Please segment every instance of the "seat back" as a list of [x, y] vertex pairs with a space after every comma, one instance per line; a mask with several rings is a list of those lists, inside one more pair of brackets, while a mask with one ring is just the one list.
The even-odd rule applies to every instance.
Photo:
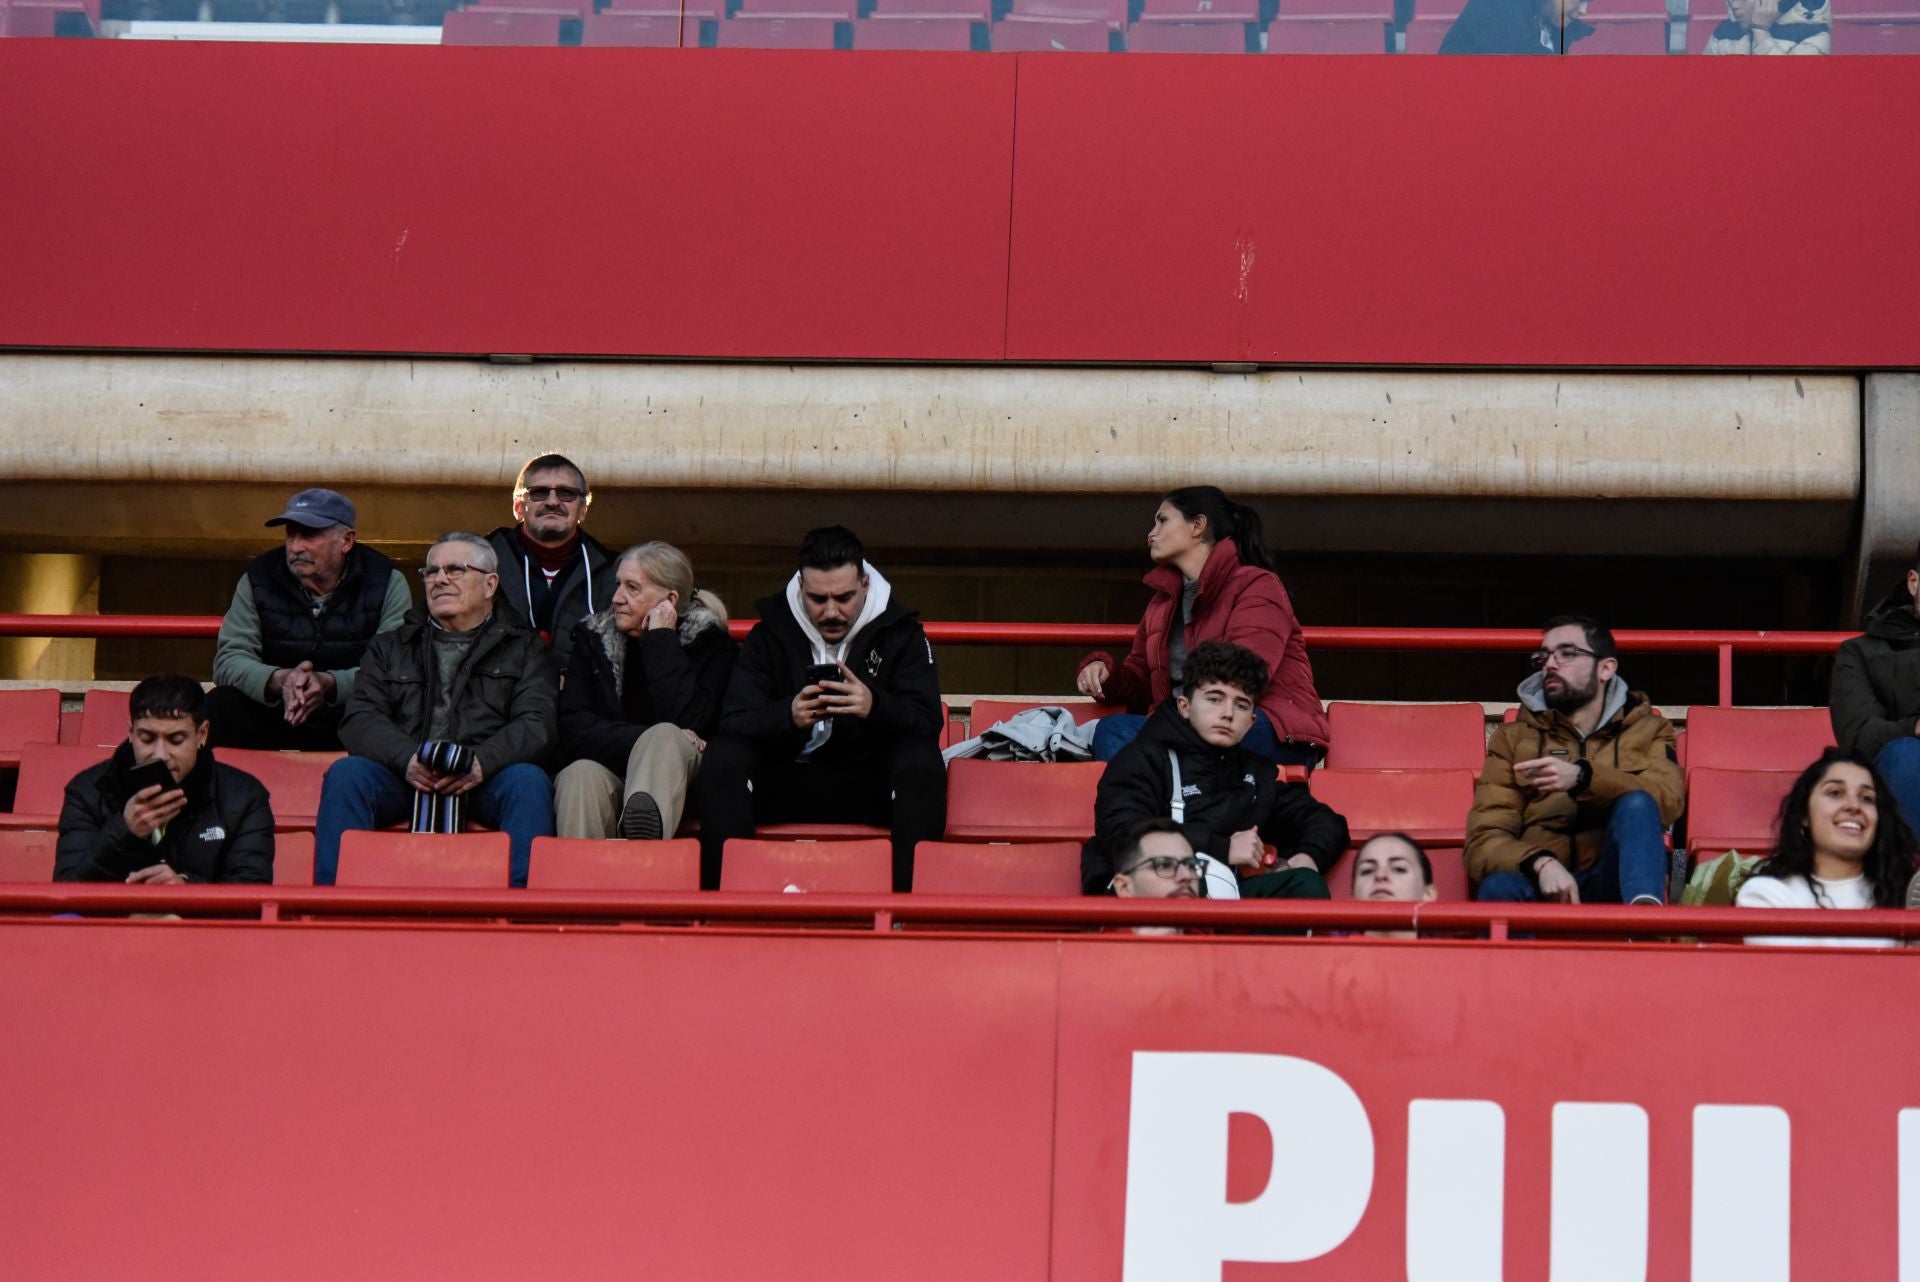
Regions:
[[1314, 796], [1346, 818], [1355, 845], [1383, 832], [1402, 832], [1422, 844], [1463, 845], [1467, 818], [1472, 805], [1475, 772], [1466, 770], [1360, 770], [1324, 768], [1313, 773], [1309, 785]]
[[916, 848], [912, 890], [917, 893], [982, 895], [1077, 896], [1080, 892], [1080, 844], [1070, 842], [998, 844], [962, 843], [922, 841]]
[[510, 841], [505, 833], [418, 834], [409, 832], [349, 831], [343, 834], [335, 885], [369, 887], [506, 889], [509, 885]]
[[774, 893], [792, 890], [819, 893], [883, 894], [892, 892], [891, 842], [879, 839], [829, 842], [781, 841], [736, 838], [726, 841], [722, 854], [721, 890]]
[[[974, 27], [985, 19], [966, 16], [945, 17], [937, 16], [920, 17], [895, 14], [862, 19], [854, 24], [853, 47], [858, 49], [935, 50], [970, 51], [973, 47]], [[950, 734], [943, 737], [942, 747], [949, 746]], [[950, 718], [943, 723], [951, 729]]]
[[1705, 769], [1801, 771], [1835, 743], [1829, 710], [1818, 707], [1778, 708], [1731, 708], [1697, 705], [1690, 710], [1687, 722], [1689, 773]]
[[1734, 770], [1697, 766], [1688, 775], [1687, 849], [1697, 856], [1710, 857], [1734, 849], [1750, 856], [1771, 849], [1779, 808], [1800, 772], [1796, 770]]
[[482, 45], [559, 46], [562, 16], [561, 12], [527, 13], [468, 9], [449, 11], [443, 16], [441, 44], [446, 45]]
[[600, 840], [537, 837], [531, 846], [528, 889], [691, 892], [699, 890], [699, 842], [692, 839], [653, 841]]
[[311, 831], [276, 832], [273, 872], [273, 884], [277, 886], [311, 886], [313, 882], [315, 851], [315, 838]]
[[316, 818], [326, 770], [345, 754], [339, 753], [284, 751], [226, 748], [217, 751], [217, 760], [252, 775], [268, 790], [276, 828], [285, 829], [312, 828]]
[[1115, 25], [1097, 18], [1044, 18], [1024, 20], [1016, 16], [993, 24], [989, 32], [990, 48], [1002, 52], [1108, 52], [1110, 47], [1109, 33]]
[[112, 752], [110, 748], [86, 745], [62, 745], [49, 742], [27, 744], [22, 749], [13, 810], [15, 816], [44, 818], [46, 827], [54, 826], [63, 805], [66, 786], [80, 772], [109, 758]]
[[[21, 751], [27, 744], [57, 743], [60, 736], [60, 694], [57, 689], [0, 690], [0, 760], [17, 761]], [[126, 738], [125, 722], [120, 727], [120, 738]]]
[[964, 758], [951, 763], [948, 773], [948, 841], [1083, 841], [1092, 835], [1094, 798], [1105, 763], [996, 762]]
[[1330, 744], [1325, 765], [1336, 768], [1385, 769], [1465, 769], [1479, 771], [1486, 754], [1485, 716], [1481, 705], [1473, 703], [1374, 703], [1334, 702], [1328, 706]]
[[83, 700], [77, 743], [85, 745], [115, 747], [128, 737], [130, 690], [89, 689]]
[[732, 19], [719, 23], [716, 29], [716, 45], [720, 47], [829, 50], [835, 47], [838, 22], [835, 18], [802, 16], [790, 17], [739, 15]]
[[0, 883], [9, 884], [50, 883], [53, 877], [57, 840], [57, 832], [44, 830], [0, 830]]

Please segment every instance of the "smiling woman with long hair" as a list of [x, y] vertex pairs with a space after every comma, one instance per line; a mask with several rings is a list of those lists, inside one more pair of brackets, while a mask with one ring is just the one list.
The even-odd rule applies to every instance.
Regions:
[[[1782, 804], [1775, 846], [1769, 857], [1741, 887], [1735, 901], [1741, 907], [1865, 909], [1902, 907], [1913, 870], [1914, 836], [1873, 765], [1863, 757], [1839, 748], [1829, 748], [1799, 776]], [[1754, 936], [1749, 943], [1892, 946], [1899, 942], [1891, 939]]]

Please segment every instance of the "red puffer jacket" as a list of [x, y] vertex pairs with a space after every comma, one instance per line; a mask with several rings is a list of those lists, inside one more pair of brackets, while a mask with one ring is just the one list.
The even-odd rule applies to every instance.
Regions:
[[[1273, 680], [1259, 706], [1273, 723], [1280, 740], [1310, 743], [1324, 750], [1329, 742], [1329, 726], [1314, 684], [1298, 623], [1285, 590], [1274, 572], [1240, 564], [1237, 548], [1229, 538], [1215, 543], [1199, 578], [1187, 640], [1187, 653], [1207, 641], [1227, 641], [1253, 651], [1267, 663]], [[1156, 566], [1143, 580], [1155, 591], [1124, 664], [1116, 664], [1107, 652], [1096, 652], [1082, 661], [1081, 669], [1096, 661], [1108, 664], [1101, 702], [1145, 714], [1172, 694], [1168, 658], [1168, 629], [1184, 585], [1179, 571], [1171, 566]]]

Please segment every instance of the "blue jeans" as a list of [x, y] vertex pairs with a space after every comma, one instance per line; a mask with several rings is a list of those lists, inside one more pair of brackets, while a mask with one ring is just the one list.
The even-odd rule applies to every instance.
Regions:
[[[1321, 753], [1310, 744], [1280, 741], [1269, 717], [1262, 711], [1257, 711], [1251, 728], [1239, 746], [1278, 765], [1318, 765]], [[1138, 735], [1148, 718], [1141, 715], [1120, 713], [1110, 715], [1097, 722], [1092, 741], [1093, 758], [1097, 761], [1109, 761]]]
[[1912, 826], [1920, 822], [1920, 736], [1907, 735], [1893, 740], [1876, 756], [1875, 764], [1890, 791], [1902, 817]]
[[[410, 820], [415, 790], [386, 766], [363, 757], [348, 756], [332, 764], [325, 777], [316, 822], [314, 880], [316, 885], [335, 884], [341, 836], [345, 830], [375, 830]], [[522, 763], [508, 766], [466, 794], [466, 816], [477, 824], [507, 833], [510, 839], [510, 880], [513, 887], [525, 887], [533, 838], [554, 835], [552, 781], [539, 766]]]
[[[1609, 815], [1606, 840], [1599, 860], [1591, 868], [1573, 873], [1582, 903], [1625, 903], [1646, 895], [1664, 904], [1668, 866], [1663, 824], [1657, 801], [1647, 792], [1633, 791], [1616, 800]], [[1482, 901], [1531, 902], [1541, 897], [1525, 874], [1520, 872], [1499, 872], [1488, 875], [1480, 884], [1476, 898]]]

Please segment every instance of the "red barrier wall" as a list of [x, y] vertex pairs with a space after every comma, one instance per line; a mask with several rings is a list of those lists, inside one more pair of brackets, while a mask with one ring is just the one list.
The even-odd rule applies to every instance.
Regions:
[[1907, 322], [1920, 286], [1907, 223], [1920, 195], [1920, 78], [1911, 59], [1471, 59], [783, 53], [727, 50], [399, 48], [60, 41], [0, 42], [0, 157], [10, 193], [0, 204], [0, 346], [963, 360], [1821, 366], [1920, 366], [1920, 331]]
[[[1332, 940], [950, 939], [925, 934], [848, 937], [628, 931], [17, 921], [1, 925], [0, 1200], [10, 1211], [0, 1264], [9, 1278], [591, 1277], [1086, 1280], [1120, 1277], [1137, 1053], [1226, 1052], [1307, 1060], [1349, 1084], [1367, 1114], [1373, 1176], [1357, 1226], [1341, 1245], [1283, 1269], [1228, 1266], [1226, 1281], [1403, 1277], [1409, 1101], [1489, 1100], [1505, 1113], [1505, 1277], [1545, 1278], [1552, 1106], [1583, 1101], [1634, 1104], [1647, 1115], [1647, 1278], [1689, 1277], [1692, 1110], [1699, 1104], [1777, 1105], [1791, 1124], [1791, 1264], [1795, 1278], [1890, 1278], [1897, 1252], [1896, 1135], [1899, 1110], [1920, 1106], [1905, 1011], [1920, 997], [1920, 955], [1571, 945], [1387, 944]], [[1311, 1180], [1339, 1155], [1300, 1150], [1305, 1098], [1260, 1100], [1267, 1124], [1231, 1125], [1231, 1161], [1211, 1188], [1242, 1203], [1274, 1179]], [[1144, 1103], [1205, 1098], [1210, 1082], [1199, 1076]], [[1634, 1217], [1605, 1207], [1609, 1234]]]

